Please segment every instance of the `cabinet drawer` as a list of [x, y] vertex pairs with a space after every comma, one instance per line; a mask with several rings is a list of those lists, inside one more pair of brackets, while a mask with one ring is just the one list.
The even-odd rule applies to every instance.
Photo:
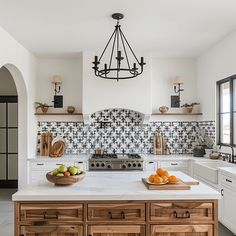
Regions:
[[31, 165], [31, 169], [34, 170], [47, 170], [49, 171], [59, 167], [61, 165], [70, 166], [74, 165], [74, 162], [68, 162], [57, 160], [57, 161], [53, 162], [55, 161], [48, 162], [42, 161], [32, 162]]
[[21, 234], [19, 235], [30, 236], [36, 236], [40, 235], [47, 236], [53, 236], [57, 235], [64, 236], [68, 235], [73, 236], [83, 236], [83, 227], [78, 225], [56, 225], [54, 226], [21, 226], [20, 230]]
[[150, 220], [152, 221], [165, 222], [186, 222], [195, 221], [212, 222], [213, 218], [213, 203], [198, 203], [192, 202], [194, 203], [188, 202], [185, 203], [181, 202], [171, 203], [166, 202], [168, 203], [151, 203], [150, 214]]
[[162, 161], [158, 162], [158, 167], [169, 168], [177, 168], [175, 167], [187, 168], [188, 166], [188, 162], [187, 160], [185, 161]]
[[93, 221], [122, 221], [144, 221], [145, 219], [145, 204], [88, 204], [88, 220]]
[[212, 225], [152, 225], [150, 235], [153, 236], [167, 236], [171, 235], [176, 236], [213, 236], [213, 230]]
[[35, 204], [25, 203], [26, 204], [21, 204], [20, 209], [20, 217], [21, 221], [38, 221], [42, 220], [53, 221], [82, 221], [83, 219], [83, 205], [81, 204], [53, 204], [47, 203], [49, 204], [39, 203]]
[[230, 177], [229, 177], [222, 175], [221, 179], [221, 183], [224, 185], [228, 186], [235, 189], [236, 187], [236, 180]]

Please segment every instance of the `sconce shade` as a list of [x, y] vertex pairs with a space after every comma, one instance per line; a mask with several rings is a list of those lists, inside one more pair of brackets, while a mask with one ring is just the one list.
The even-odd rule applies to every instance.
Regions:
[[62, 84], [62, 80], [60, 75], [54, 75], [52, 78], [52, 83], [55, 84]]
[[176, 76], [173, 82], [173, 84], [183, 84], [184, 82], [183, 78], [180, 76]]

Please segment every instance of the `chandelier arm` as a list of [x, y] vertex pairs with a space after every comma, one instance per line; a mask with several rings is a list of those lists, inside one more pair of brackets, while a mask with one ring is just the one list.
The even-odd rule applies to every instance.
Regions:
[[120, 31], [123, 36], [125, 40], [133, 55], [138, 63], [139, 65], [140, 63], [135, 54], [134, 53], [134, 52], [127, 40], [121, 29], [120, 30]]
[[114, 51], [115, 44], [117, 35], [117, 27], [114, 32], [115, 34], [113, 43], [112, 48], [110, 59], [109, 64], [109, 70], [110, 70], [112, 62], [113, 55]]
[[121, 33], [120, 32], [121, 38], [121, 39], [123, 47], [125, 53], [126, 61], [127, 59], [128, 68], [131, 69], [130, 66], [129, 60], [127, 54], [126, 47], [125, 46], [123, 37]]
[[112, 34], [108, 41], [108, 42], [105, 47], [98, 61], [99, 63], [104, 54], [112, 38], [116, 31], [116, 29], [115, 29]]

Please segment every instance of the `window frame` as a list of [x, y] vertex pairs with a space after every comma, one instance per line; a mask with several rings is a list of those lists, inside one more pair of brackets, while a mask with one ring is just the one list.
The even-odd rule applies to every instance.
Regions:
[[[217, 99], [218, 105], [217, 119], [218, 121], [218, 130], [217, 135], [218, 133], [218, 141], [217, 143], [218, 145], [223, 144], [230, 145], [235, 147], [236, 145], [236, 140], [234, 140], [234, 127], [236, 127], [236, 124], [234, 124], [234, 112], [236, 115], [236, 111], [234, 111], [234, 98], [236, 95], [236, 91], [234, 91], [234, 80], [236, 84], [236, 74], [234, 75], [233, 75], [224, 79], [220, 80], [216, 82], [218, 93], [218, 101]], [[221, 118], [222, 114], [226, 114], [229, 113], [230, 117], [230, 143], [223, 143], [221, 140]], [[230, 98], [230, 108], [229, 112], [221, 112], [222, 107], [221, 106], [221, 85], [228, 82], [229, 82]]]

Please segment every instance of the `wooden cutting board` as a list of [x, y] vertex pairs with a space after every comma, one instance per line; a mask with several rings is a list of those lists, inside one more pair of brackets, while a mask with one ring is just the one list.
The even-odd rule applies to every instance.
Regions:
[[148, 190], [190, 190], [191, 188], [192, 187], [188, 184], [184, 182], [180, 181], [179, 183], [175, 184], [171, 184], [157, 185], [153, 185], [148, 183], [145, 178], [142, 178], [142, 181]]

